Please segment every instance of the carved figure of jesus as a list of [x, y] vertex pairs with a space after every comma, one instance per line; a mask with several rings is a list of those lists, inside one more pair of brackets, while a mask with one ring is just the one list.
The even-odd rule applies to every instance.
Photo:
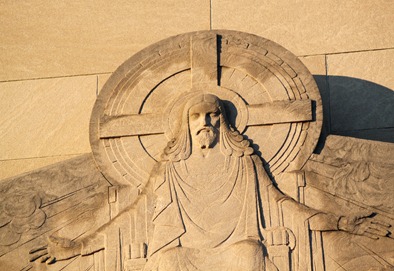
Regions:
[[[267, 230], [281, 230], [278, 223], [272, 222], [274, 209], [280, 204], [284, 216], [295, 216], [296, 224], [308, 223], [308, 230], [343, 230], [358, 234], [373, 235], [386, 235], [388, 230], [383, 225], [373, 224], [367, 216], [356, 217], [350, 222], [342, 217], [316, 211], [298, 203], [283, 194], [275, 187], [265, 171], [259, 157], [255, 155], [249, 141], [229, 125], [222, 101], [212, 94], [198, 94], [186, 103], [183, 111], [181, 127], [176, 138], [168, 143], [163, 155], [163, 159], [154, 175], [153, 192], [156, 196], [156, 208], [153, 216], [154, 230], [153, 237], [149, 245], [149, 258], [146, 270], [163, 270], [167, 271], [190, 270], [278, 270], [267, 256], [265, 234]], [[298, 229], [298, 238], [307, 240], [309, 233]], [[299, 247], [304, 242], [299, 240]]]
[[[368, 214], [360, 216], [340, 217], [308, 208], [282, 193], [275, 187], [265, 171], [260, 157], [255, 154], [250, 142], [229, 124], [223, 102], [216, 95], [199, 93], [185, 103], [180, 126], [176, 137], [168, 143], [146, 186], [146, 194], [154, 198], [153, 233], [148, 243], [148, 259], [144, 271], [214, 270], [245, 271], [279, 270], [269, 258], [269, 245], [280, 245], [277, 240], [267, 241], [267, 234], [275, 231], [287, 234], [286, 223], [297, 227], [297, 246], [301, 250], [308, 246], [309, 230], [327, 231], [341, 230], [374, 238], [378, 236], [387, 236], [389, 226], [373, 220]], [[42, 262], [53, 263], [57, 260], [67, 259], [79, 255], [88, 255], [105, 248], [105, 244], [94, 236], [80, 242], [55, 239], [51, 239], [48, 248], [32, 250], [34, 260], [41, 258]], [[303, 265], [308, 265], [300, 260], [298, 270], [304, 270]], [[274, 221], [278, 214], [282, 217], [283, 222]], [[300, 229], [306, 225], [307, 231]], [[121, 219], [121, 215], [113, 220]], [[105, 224], [101, 229], [105, 231]]]
[[152, 257], [146, 270], [264, 270], [265, 261], [260, 231], [261, 225], [258, 203], [258, 196], [256, 192], [256, 178], [253, 161], [250, 155], [254, 152], [248, 142], [238, 132], [231, 130], [226, 119], [223, 105], [217, 97], [209, 94], [203, 94], [195, 97], [187, 102], [184, 109], [181, 128], [177, 138], [169, 143], [164, 152], [163, 161], [154, 181], [154, 193], [157, 197], [153, 221], [155, 228], [149, 251]]

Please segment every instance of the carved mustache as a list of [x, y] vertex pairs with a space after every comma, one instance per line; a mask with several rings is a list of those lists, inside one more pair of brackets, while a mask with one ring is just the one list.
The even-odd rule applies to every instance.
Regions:
[[198, 135], [202, 132], [210, 132], [214, 133], [215, 132], [213, 127], [211, 126], [206, 126], [200, 129], [196, 132], [196, 135]]

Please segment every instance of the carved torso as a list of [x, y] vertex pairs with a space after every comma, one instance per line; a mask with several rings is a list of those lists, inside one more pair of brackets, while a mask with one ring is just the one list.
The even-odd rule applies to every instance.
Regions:
[[[223, 167], [223, 161], [217, 170], [205, 171], [200, 169], [199, 174], [195, 173], [192, 168], [188, 167], [188, 160], [179, 162], [167, 162], [166, 184], [162, 184], [156, 191], [160, 204], [167, 202], [167, 195], [171, 194], [172, 200], [157, 216], [155, 220], [156, 227], [155, 238], [162, 238], [160, 232], [161, 227], [168, 224], [167, 219], [161, 223], [163, 217], [172, 217], [171, 222], [175, 225], [174, 221], [179, 218], [182, 222], [181, 227], [185, 230], [178, 236], [181, 247], [208, 249], [227, 246], [241, 241], [253, 239], [259, 241], [259, 220], [255, 218], [259, 217], [256, 195], [256, 175], [250, 157], [227, 157], [229, 167]], [[153, 240], [163, 246], [165, 240]], [[170, 187], [170, 193], [165, 187]]]
[[[213, 248], [219, 246], [232, 236], [241, 217], [242, 210], [245, 203], [245, 198], [247, 190], [247, 185], [238, 174], [238, 163], [233, 158], [227, 171], [222, 165], [213, 172], [208, 172], [201, 170], [197, 173], [190, 172], [189, 174], [185, 175], [183, 170], [179, 171], [181, 176], [175, 187], [186, 231], [180, 238], [181, 245], [185, 247], [202, 248]], [[232, 237], [238, 239], [242, 236], [234, 237]], [[182, 164], [178, 163], [178, 167]]]

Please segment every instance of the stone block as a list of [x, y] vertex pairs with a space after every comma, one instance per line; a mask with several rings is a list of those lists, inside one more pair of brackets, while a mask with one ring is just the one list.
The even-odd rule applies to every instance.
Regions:
[[328, 78], [330, 90], [331, 108], [331, 127], [334, 134], [348, 135], [350, 132], [376, 129], [385, 129], [394, 127], [394, 80], [392, 68], [392, 64], [394, 60], [394, 50], [377, 51], [332, 55], [328, 55]]
[[0, 180], [1, 180], [24, 173], [37, 169], [59, 162], [73, 158], [80, 155], [65, 155], [63, 156], [57, 156], [38, 158], [26, 159], [6, 160], [0, 161]]
[[97, 76], [74, 77], [10, 82], [0, 83], [0, 99], [2, 103], [0, 110], [0, 160], [45, 157], [59, 155], [66, 155], [90, 152], [89, 137], [89, 118], [96, 97], [97, 81]]
[[349, 1], [333, 0], [327, 1], [323, 0], [311, 1], [289, 1], [285, 0], [271, 1], [249, 0], [243, 1], [224, 0], [212, 2], [212, 25], [214, 29], [230, 29], [248, 32], [265, 37], [280, 44], [297, 55], [305, 55], [352, 51], [365, 50], [379, 48], [389, 48], [394, 46], [394, 35], [390, 35], [394, 27], [394, 6], [392, 1], [383, 0], [369, 1]]
[[323, 55], [320, 55], [316, 56], [310, 56], [298, 57], [313, 75], [325, 75], [326, 73], [326, 67], [325, 56]]
[[115, 4], [111, 1], [105, 0], [95, 1], [91, 0], [85, 1], [50, 2], [42, 0], [27, 1], [8, 1], [0, 3], [1, 17], [0, 32], [2, 33], [0, 53], [0, 80], [10, 80], [62, 76], [67, 75], [90, 74], [110, 72], [114, 71], [117, 66], [130, 56], [150, 44], [170, 36], [185, 32], [209, 29], [210, 4], [208, 0], [189, 1], [171, 0], [164, 3], [159, 1], [124, 1], [120, 4]]

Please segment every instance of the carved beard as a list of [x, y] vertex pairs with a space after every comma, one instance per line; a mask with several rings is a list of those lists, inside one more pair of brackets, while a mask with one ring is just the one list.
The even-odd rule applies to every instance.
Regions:
[[204, 128], [198, 131], [196, 135], [196, 140], [198, 145], [203, 149], [211, 147], [216, 141], [218, 130], [213, 127], [204, 127]]

